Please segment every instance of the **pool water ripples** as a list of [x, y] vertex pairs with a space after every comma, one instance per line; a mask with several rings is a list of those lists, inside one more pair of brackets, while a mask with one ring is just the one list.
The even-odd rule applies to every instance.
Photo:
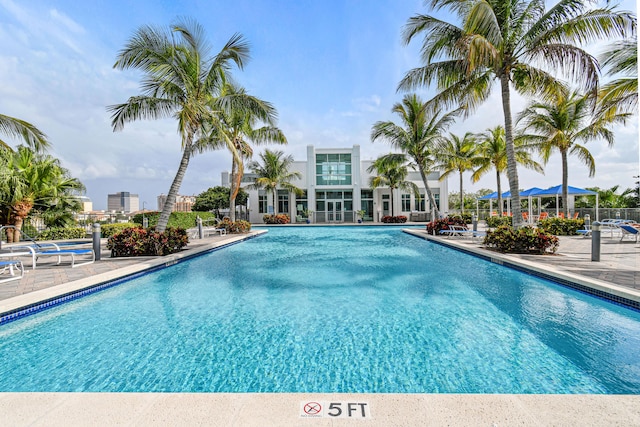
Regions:
[[271, 229], [266, 235], [148, 274], [100, 292], [0, 327], [0, 391], [211, 392], [349, 392], [404, 393], [640, 393], [640, 313], [405, 234], [395, 227], [298, 227]]

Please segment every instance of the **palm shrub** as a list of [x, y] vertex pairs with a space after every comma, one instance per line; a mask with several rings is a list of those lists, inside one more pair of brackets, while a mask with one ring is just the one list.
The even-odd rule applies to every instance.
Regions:
[[584, 219], [574, 219], [552, 218], [548, 218], [538, 222], [538, 227], [548, 233], [555, 235], [578, 235], [577, 230], [584, 228]]
[[188, 241], [188, 237], [185, 229], [179, 228], [168, 228], [163, 232], [159, 232], [152, 228], [129, 227], [115, 234], [108, 239], [107, 248], [111, 250], [112, 257], [145, 256], [145, 255], [156, 256], [162, 256], [177, 252], [187, 245]]
[[439, 219], [429, 222], [426, 226], [427, 232], [430, 234], [437, 235], [442, 230], [446, 230], [450, 228], [449, 225], [466, 226], [466, 223], [458, 216], [452, 216]]
[[504, 253], [536, 253], [540, 254], [549, 253], [555, 253], [558, 247], [559, 241], [557, 237], [542, 230], [527, 226], [517, 229], [504, 225], [499, 227], [494, 231], [488, 231], [483, 243], [488, 247]]

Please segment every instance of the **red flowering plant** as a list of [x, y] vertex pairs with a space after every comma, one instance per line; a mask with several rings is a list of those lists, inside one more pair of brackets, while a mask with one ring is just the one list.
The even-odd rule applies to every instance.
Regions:
[[289, 215], [285, 214], [269, 215], [269, 214], [263, 216], [263, 220], [265, 224], [288, 224], [290, 223], [290, 219]]
[[402, 215], [396, 216], [391, 216], [387, 215], [387, 216], [382, 217], [381, 222], [386, 223], [404, 223], [407, 221], [407, 217]]
[[557, 237], [542, 230], [528, 226], [522, 227], [516, 230], [509, 226], [504, 225], [497, 228], [493, 231], [488, 231], [483, 243], [488, 247], [504, 253], [536, 253], [540, 254], [551, 253], [555, 253], [559, 245], [559, 241]]
[[450, 229], [449, 225], [464, 226], [468, 225], [461, 217], [457, 216], [452, 216], [434, 220], [426, 224], [426, 229], [428, 233], [434, 235], [438, 235], [441, 230], [446, 230]]
[[187, 245], [188, 241], [188, 237], [185, 229], [181, 228], [168, 228], [162, 233], [157, 232], [154, 228], [131, 227], [125, 229], [109, 238], [107, 242], [107, 248], [111, 250], [112, 257], [123, 257], [152, 255], [150, 256], [166, 255], [177, 252]]

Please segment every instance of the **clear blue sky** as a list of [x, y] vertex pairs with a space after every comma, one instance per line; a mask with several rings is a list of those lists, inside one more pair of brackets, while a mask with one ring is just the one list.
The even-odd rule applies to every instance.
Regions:
[[[401, 42], [401, 29], [411, 15], [428, 12], [421, 0], [199, 1], [142, 1], [0, 0], [0, 113], [30, 121], [47, 134], [53, 145], [52, 153], [85, 184], [96, 209], [106, 209], [107, 194], [122, 191], [138, 193], [148, 208], [155, 208], [157, 195], [167, 193], [180, 159], [180, 142], [175, 121], [143, 121], [126, 125], [124, 131], [112, 132], [106, 106], [119, 103], [139, 93], [139, 75], [133, 71], [117, 71], [112, 68], [119, 50], [140, 25], [167, 26], [179, 16], [194, 18], [203, 26], [216, 53], [234, 33], [242, 33], [250, 43], [252, 59], [243, 71], [236, 71], [233, 76], [250, 93], [274, 104], [279, 113], [279, 123], [290, 143], [282, 150], [304, 161], [309, 143], [321, 147], [348, 147], [359, 143], [363, 159], [372, 159], [390, 150], [384, 143], [371, 143], [369, 133], [375, 121], [395, 119], [389, 109], [403, 97], [395, 89], [406, 71], [419, 65], [418, 42], [406, 47]], [[616, 129], [616, 145], [612, 148], [597, 142], [587, 145], [596, 159], [597, 177], [588, 179], [588, 169], [572, 157], [570, 161], [570, 185], [609, 187], [618, 184], [623, 188], [631, 187], [639, 171], [638, 122]], [[196, 194], [220, 183], [220, 172], [230, 169], [231, 159], [225, 151], [204, 153], [193, 158], [181, 189], [181, 194]], [[453, 133], [479, 132], [503, 122], [499, 94], [496, 90], [491, 100], [469, 119], [454, 124]], [[521, 170], [520, 187], [549, 187], [561, 183], [559, 156], [547, 164], [545, 176]], [[491, 174], [473, 186], [467, 173], [464, 189], [495, 188], [495, 179]], [[621, 1], [622, 8], [636, 12], [635, 1]], [[515, 99], [514, 113], [524, 101]], [[450, 182], [450, 189], [457, 189], [456, 180]], [[431, 92], [421, 91], [425, 99]]]

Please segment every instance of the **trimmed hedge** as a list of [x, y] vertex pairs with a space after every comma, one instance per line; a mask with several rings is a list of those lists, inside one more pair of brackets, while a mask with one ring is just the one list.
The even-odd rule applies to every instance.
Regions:
[[162, 256], [177, 252], [187, 245], [188, 241], [188, 237], [185, 229], [181, 228], [168, 228], [162, 233], [157, 232], [154, 228], [129, 227], [115, 234], [108, 239], [107, 248], [111, 250], [111, 257], [118, 257], [143, 256], [147, 255], [156, 256]]
[[43, 231], [38, 235], [38, 240], [62, 240], [83, 238], [87, 238], [87, 232], [84, 228], [78, 227], [71, 228], [65, 227], [53, 227], [55, 228], [50, 228]]
[[101, 236], [104, 238], [108, 238], [128, 228], [134, 228], [139, 226], [134, 223], [114, 223], [112, 224], [101, 224]]
[[503, 217], [495, 216], [490, 216], [485, 219], [488, 228], [496, 228], [498, 227], [507, 225], [508, 226], [512, 226], [513, 224], [512, 217], [510, 216], [501, 216]]
[[289, 215], [285, 214], [278, 214], [276, 215], [268, 214], [263, 216], [263, 220], [265, 224], [288, 224], [290, 223], [290, 219]]
[[500, 226], [494, 231], [488, 231], [484, 241], [485, 245], [500, 252], [507, 253], [536, 253], [540, 254], [549, 253], [555, 253], [559, 245], [559, 241], [557, 237], [553, 235], [529, 226], [522, 227], [516, 230], [509, 226]]
[[387, 215], [387, 216], [382, 217], [381, 222], [386, 223], [406, 223], [407, 219], [407, 217], [402, 215], [396, 216], [391, 216]]
[[[196, 226], [196, 219], [198, 216], [204, 220], [216, 218], [216, 215], [212, 212], [172, 212], [170, 215], [167, 228], [175, 228], [175, 227], [188, 229]], [[145, 212], [144, 217], [148, 219], [148, 223], [149, 227], [153, 227], [157, 226], [158, 220], [161, 212]], [[132, 220], [135, 224], [142, 226], [143, 220], [143, 214], [135, 214]]]
[[548, 218], [538, 222], [538, 227], [543, 230], [554, 235], [578, 235], [577, 230], [584, 228], [584, 219], [574, 219], [552, 218]]

